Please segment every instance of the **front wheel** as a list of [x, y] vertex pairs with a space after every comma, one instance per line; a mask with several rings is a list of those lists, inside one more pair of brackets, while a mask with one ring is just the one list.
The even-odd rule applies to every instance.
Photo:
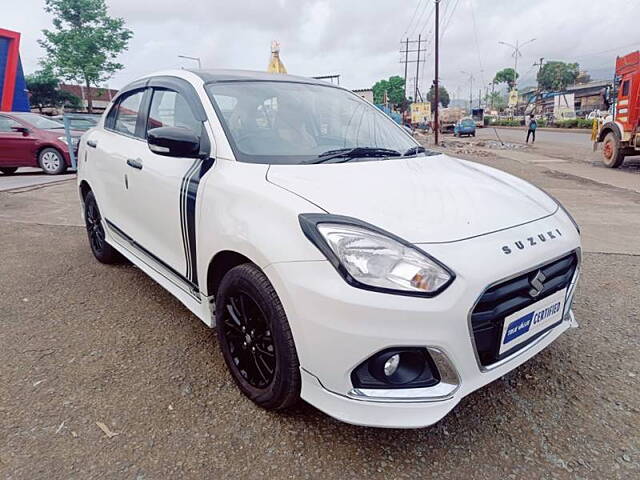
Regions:
[[609, 132], [605, 137], [603, 144], [603, 163], [610, 168], [618, 168], [624, 161], [624, 155], [618, 137], [613, 132]]
[[298, 359], [292, 334], [282, 305], [272, 285], [262, 271], [253, 264], [243, 264], [233, 268], [224, 277], [216, 295], [216, 325], [218, 341], [226, 364], [234, 380], [244, 394], [256, 404], [268, 410], [278, 410], [291, 406], [300, 399], [301, 382]]
[[49, 175], [55, 175], [63, 173], [66, 169], [65, 161], [63, 156], [56, 148], [45, 148], [40, 153], [38, 157], [38, 163], [44, 172]]

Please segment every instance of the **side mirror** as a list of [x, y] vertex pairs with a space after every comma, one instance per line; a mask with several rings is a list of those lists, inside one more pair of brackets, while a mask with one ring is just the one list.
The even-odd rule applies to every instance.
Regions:
[[189, 129], [176, 127], [160, 127], [148, 130], [147, 141], [150, 150], [156, 154], [173, 157], [193, 158], [197, 158], [201, 156], [200, 141], [200, 137], [196, 135]]
[[22, 126], [12, 126], [11, 129], [17, 132], [19, 132], [23, 134], [23, 136], [25, 136], [29, 135], [30, 131], [29, 128]]

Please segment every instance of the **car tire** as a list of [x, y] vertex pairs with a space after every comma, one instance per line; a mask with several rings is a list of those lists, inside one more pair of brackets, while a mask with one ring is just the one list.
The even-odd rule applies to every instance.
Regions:
[[2, 167], [1, 169], [0, 167], [0, 172], [1, 172], [5, 175], [11, 175], [15, 173], [17, 171], [18, 167]]
[[110, 245], [106, 242], [103, 222], [102, 217], [93, 192], [89, 192], [86, 196], [84, 202], [84, 214], [87, 233], [91, 250], [95, 258], [100, 262], [106, 264], [113, 264], [121, 262], [123, 257]]
[[602, 158], [604, 165], [610, 168], [617, 168], [622, 165], [625, 157], [621, 147], [618, 137], [615, 133], [610, 131], [605, 137], [603, 143], [603, 153]]
[[42, 150], [38, 156], [38, 163], [41, 169], [48, 175], [56, 175], [65, 172], [67, 168], [64, 157], [61, 152], [54, 148], [49, 147]]
[[216, 296], [216, 326], [218, 342], [226, 364], [234, 380], [240, 389], [248, 398], [261, 407], [268, 410], [279, 410], [292, 406], [300, 399], [301, 381], [298, 358], [291, 330], [282, 305], [273, 287], [264, 273], [255, 265], [248, 263], [234, 267], [223, 277]]

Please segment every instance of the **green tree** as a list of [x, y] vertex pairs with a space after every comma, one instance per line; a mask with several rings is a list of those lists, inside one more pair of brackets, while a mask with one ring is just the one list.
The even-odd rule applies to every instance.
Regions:
[[574, 84], [580, 72], [578, 63], [567, 63], [560, 61], [549, 61], [539, 70], [537, 77], [539, 88], [545, 91], [564, 91], [568, 85]]
[[499, 92], [496, 91], [488, 93], [485, 99], [487, 105], [491, 108], [497, 110], [502, 110], [507, 106], [507, 102], [504, 96]]
[[[450, 97], [448, 92], [444, 86], [440, 85], [438, 90], [439, 94], [439, 98], [438, 99], [439, 103], [442, 107], [447, 108], [450, 103]], [[430, 102], [432, 111], [435, 110], [435, 85], [432, 85], [426, 97], [428, 102]]]
[[405, 100], [404, 88], [405, 82], [403, 78], [399, 76], [393, 76], [386, 80], [380, 80], [372, 87], [375, 105], [384, 103], [385, 91], [387, 95], [387, 101], [392, 104], [398, 106], [402, 105]]
[[44, 108], [51, 107], [57, 108], [67, 106], [78, 108], [81, 106], [81, 100], [76, 96], [68, 92], [59, 89], [60, 82], [50, 69], [43, 69], [25, 77], [27, 88], [30, 94], [30, 103], [38, 108], [42, 112]]
[[65, 79], [86, 85], [87, 90], [88, 112], [92, 112], [91, 86], [97, 86], [108, 79], [116, 72], [123, 68], [123, 65], [115, 61], [116, 57], [127, 48], [132, 32], [124, 26], [124, 19], [108, 17], [105, 0], [45, 0], [45, 10], [52, 15], [54, 28], [50, 30], [43, 30], [44, 39], [38, 40], [48, 55], [43, 64], [51, 68], [55, 74]]
[[514, 88], [516, 81], [519, 76], [513, 68], [504, 68], [496, 73], [493, 80], [493, 83], [496, 84], [506, 83], [509, 87], [510, 90]]

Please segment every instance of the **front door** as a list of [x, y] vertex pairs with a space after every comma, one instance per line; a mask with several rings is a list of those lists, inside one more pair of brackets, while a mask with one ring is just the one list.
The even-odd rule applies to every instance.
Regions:
[[[200, 180], [213, 164], [211, 159], [178, 158], [159, 155], [151, 151], [146, 144], [128, 152], [139, 168], [130, 168], [129, 187], [134, 196], [131, 206], [132, 219], [130, 233], [137, 243], [166, 268], [171, 275], [180, 275], [184, 287], [191, 293], [197, 296], [200, 282], [197, 276], [196, 247], [196, 217], [195, 212], [197, 191]], [[166, 126], [190, 129], [197, 135], [203, 135], [203, 123], [197, 120], [183, 94], [164, 88], [153, 88], [145, 130]]]

